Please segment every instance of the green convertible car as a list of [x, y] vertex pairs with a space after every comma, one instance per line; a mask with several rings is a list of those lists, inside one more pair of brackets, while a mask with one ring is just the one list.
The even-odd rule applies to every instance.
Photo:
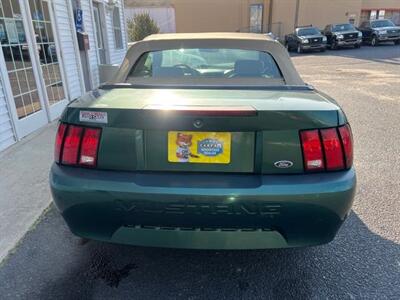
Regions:
[[305, 84], [299, 76], [283, 46], [263, 35], [231, 33], [153, 35], [133, 45], [111, 81], [68, 105], [61, 118], [55, 145], [55, 160], [50, 173], [50, 185], [55, 204], [73, 233], [84, 238], [142, 246], [206, 249], [253, 249], [310, 246], [330, 242], [350, 212], [355, 192], [356, 178], [353, 166], [352, 132], [344, 113], [333, 99]]

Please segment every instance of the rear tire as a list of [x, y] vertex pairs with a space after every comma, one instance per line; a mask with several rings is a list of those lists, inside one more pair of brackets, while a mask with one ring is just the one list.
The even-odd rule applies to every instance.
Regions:
[[400, 45], [400, 39], [395, 41], [394, 42], [395, 45]]
[[290, 52], [290, 50], [291, 50], [288, 42], [287, 44], [286, 42], [285, 47], [288, 52]]
[[376, 46], [378, 45], [378, 41], [376, 36], [373, 36], [371, 40], [371, 46], [375, 47]]
[[362, 46], [359, 44], [355, 44], [354, 47], [356, 49], [358, 49]]
[[332, 50], [337, 50], [338, 49], [338, 45], [336, 40], [332, 40], [331, 47]]

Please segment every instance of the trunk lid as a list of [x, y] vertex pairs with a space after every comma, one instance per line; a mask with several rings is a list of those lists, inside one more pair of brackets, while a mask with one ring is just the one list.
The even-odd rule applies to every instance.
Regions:
[[[109, 90], [96, 90], [69, 105], [62, 118], [63, 122], [103, 128], [99, 152], [98, 168], [118, 170], [163, 171], [234, 172], [243, 173], [298, 173], [303, 171], [301, 148], [299, 140], [299, 130], [303, 129], [333, 127], [343, 123], [344, 119], [337, 104], [323, 95], [312, 90], [259, 90], [145, 89], [118, 88]], [[229, 159], [222, 162], [204, 163], [182, 163], [170, 161], [172, 151], [183, 152], [173, 140], [179, 132], [193, 135], [193, 145], [211, 147], [209, 142], [215, 139], [207, 137], [207, 133], [216, 133], [217, 137], [229, 139]], [[96, 123], [80, 117], [81, 112], [105, 112], [107, 116], [106, 123]], [[276, 167], [275, 162], [284, 160], [292, 162], [290, 169], [281, 169]], [[222, 107], [229, 107], [231, 113], [224, 111]], [[201, 126], [195, 126], [198, 121]]]

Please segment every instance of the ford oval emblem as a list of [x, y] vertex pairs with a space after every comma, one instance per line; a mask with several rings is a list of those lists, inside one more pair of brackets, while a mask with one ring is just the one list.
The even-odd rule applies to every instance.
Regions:
[[283, 169], [289, 168], [293, 166], [293, 162], [286, 160], [280, 160], [282, 161], [278, 161], [274, 163], [275, 167]]
[[199, 128], [203, 127], [203, 121], [198, 119], [199, 120], [195, 120], [193, 124], [195, 128]]

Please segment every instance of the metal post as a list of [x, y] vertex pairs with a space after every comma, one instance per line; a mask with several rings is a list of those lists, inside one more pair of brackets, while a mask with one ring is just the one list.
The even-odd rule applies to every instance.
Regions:
[[299, 9], [300, 4], [300, 0], [296, 0], [296, 7], [295, 14], [294, 27], [296, 28], [298, 25]]
[[271, 32], [272, 32], [272, 25], [273, 9], [273, 0], [270, 0], [269, 5], [268, 23], [268, 30], [266, 31]]

